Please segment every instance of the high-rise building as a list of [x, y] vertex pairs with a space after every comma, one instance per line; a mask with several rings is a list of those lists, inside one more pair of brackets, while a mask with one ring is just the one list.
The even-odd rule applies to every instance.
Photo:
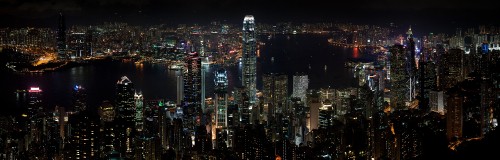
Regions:
[[256, 77], [257, 73], [257, 69], [256, 65], [257, 57], [256, 52], [257, 46], [256, 33], [255, 34], [256, 27], [254, 17], [251, 15], [246, 15], [243, 22], [243, 28], [242, 45], [243, 49], [242, 56], [242, 64], [243, 62], [242, 69], [242, 86], [247, 89], [247, 94], [249, 97], [249, 101], [251, 105], [255, 104], [256, 98], [256, 83], [257, 79]]
[[124, 75], [117, 83], [116, 88], [116, 107], [117, 111], [115, 120], [117, 125], [116, 127], [115, 134], [117, 137], [117, 150], [125, 157], [129, 157], [133, 156], [134, 132], [135, 125], [134, 121], [135, 109], [135, 105], [134, 94], [135, 92], [133, 83]]
[[66, 51], [66, 24], [64, 15], [60, 12], [59, 14], [57, 36], [57, 48], [58, 58], [62, 60], [67, 58]]
[[143, 130], [144, 125], [144, 121], [143, 116], [144, 118], [143, 110], [144, 112], [143, 103], [143, 97], [142, 93], [139, 92], [138, 94], [137, 91], [134, 95], [135, 105], [135, 115], [134, 119], [135, 123], [135, 129], [140, 132]]
[[99, 140], [100, 126], [99, 117], [96, 112], [91, 112], [87, 110], [84, 110], [73, 115], [69, 116], [69, 132], [70, 136], [69, 140], [69, 144], [66, 145], [66, 147], [69, 147], [70, 153], [67, 158], [70, 159], [97, 159], [99, 156], [98, 151], [99, 153], [99, 148], [100, 144]]
[[201, 60], [198, 55], [195, 51], [194, 53], [189, 53], [185, 60], [185, 64], [183, 72], [184, 84], [184, 106], [187, 111], [183, 113], [188, 116], [195, 116], [201, 112], [201, 104], [202, 100], [201, 93]]
[[454, 138], [462, 138], [463, 118], [463, 99], [464, 98], [459, 95], [451, 94], [447, 99], [446, 111], [446, 115], [447, 119], [446, 118], [447, 126], [446, 125], [447, 136], [448, 140], [452, 140]]
[[264, 105], [267, 105], [268, 110], [267, 113], [268, 120], [267, 124], [271, 129], [271, 136], [273, 141], [282, 139], [285, 136], [284, 133], [288, 125], [284, 123], [288, 122], [288, 111], [287, 107], [288, 91], [288, 75], [276, 74], [270, 73], [272, 74], [263, 74], [263, 80], [264, 88], [263, 86]]
[[391, 96], [391, 100], [390, 104], [391, 108], [398, 110], [406, 109], [416, 96], [416, 81], [417, 83], [416, 72], [417, 67], [415, 58], [416, 52], [416, 48], [413, 36], [413, 33], [410, 26], [409, 30], [407, 32], [407, 45], [405, 46], [399, 44], [393, 46], [390, 50], [390, 64]]
[[282, 113], [282, 111], [286, 106], [288, 95], [288, 75], [276, 74], [270, 73], [272, 74], [264, 74], [263, 77], [263, 82], [264, 86], [263, 90], [264, 100], [264, 104], [270, 105], [268, 113], [271, 117], [272, 116], [278, 112]]
[[309, 82], [308, 75], [302, 75], [298, 74], [293, 76], [293, 88], [292, 97], [298, 97], [303, 102], [305, 102], [306, 98], [307, 91]]
[[101, 158], [107, 156], [105, 155], [114, 150], [115, 150], [115, 144], [116, 138], [114, 133], [114, 129], [116, 128], [114, 124], [115, 113], [115, 109], [113, 105], [112, 105], [110, 101], [104, 101], [99, 107], [98, 111], [100, 120], [100, 141], [99, 146], [100, 146], [99, 150]]
[[73, 58], [71, 59], [77, 58], [81, 58], [90, 55], [88, 52], [86, 40], [86, 33], [74, 32], [75, 33], [70, 33], [68, 39], [68, 46], [67, 50], [70, 56], [69, 58]]
[[204, 114], [206, 107], [206, 102], [205, 104], [206, 94], [206, 73], [208, 72], [209, 68], [208, 56], [207, 55], [205, 52], [205, 47], [204, 42], [202, 39], [200, 42], [200, 54], [201, 72], [201, 110]]
[[116, 100], [117, 118], [120, 119], [126, 120], [128, 122], [133, 122], [135, 104], [134, 101], [134, 94], [135, 92], [133, 83], [125, 76], [124, 76], [117, 82], [116, 89]]
[[176, 102], [178, 106], [181, 105], [182, 101], [183, 101], [183, 93], [184, 91], [183, 86], [184, 88], [183, 83], [183, 79], [182, 75], [178, 76], [177, 77], [177, 102]]
[[86, 100], [87, 96], [86, 89], [84, 88], [80, 85], [76, 85], [73, 89], [73, 99], [74, 111], [76, 112], [80, 112], [86, 110], [87, 106]]
[[44, 110], [42, 103], [42, 90], [38, 87], [31, 87], [28, 91], [28, 106], [27, 110], [28, 112], [28, 116], [30, 119], [37, 114], [43, 112]]
[[[218, 139], [224, 139], [223, 142], [226, 142], [226, 146], [227, 144], [227, 136], [225, 138], [224, 135], [227, 135], [227, 130], [228, 125], [227, 121], [228, 97], [227, 89], [228, 83], [226, 70], [222, 68], [221, 68], [215, 72], [215, 107], [214, 111], [215, 119], [214, 117], [215, 122], [215, 126], [213, 128], [212, 132], [213, 137], [215, 134], [216, 138], [212, 137], [213, 140], [215, 138], [216, 142], [221, 140]], [[218, 129], [222, 133], [218, 134]], [[219, 137], [219, 135], [221, 136], [223, 137]]]
[[429, 105], [430, 111], [436, 112], [441, 114], [442, 115], [446, 114], [445, 113], [445, 108], [446, 100], [445, 95], [443, 91], [436, 91], [432, 90], [434, 91], [430, 91], [429, 100]]
[[309, 131], [311, 131], [317, 129], [318, 129], [319, 123], [319, 110], [321, 107], [320, 95], [319, 94], [317, 91], [313, 91], [308, 94], [307, 97], [307, 105], [309, 108], [308, 118], [307, 123], [307, 127]]
[[394, 45], [390, 50], [390, 73], [391, 91], [390, 93], [391, 97], [390, 104], [391, 108], [398, 110], [402, 109], [406, 109], [406, 103], [409, 102], [409, 92], [408, 83], [410, 78], [406, 71], [406, 67], [405, 65], [406, 61], [405, 48], [401, 45]]
[[465, 79], [464, 66], [464, 60], [465, 54], [463, 50], [457, 49], [451, 49], [449, 50], [443, 56], [442, 54], [442, 59], [440, 67], [441, 67], [443, 72], [439, 76], [439, 85], [440, 89], [446, 90], [452, 87], [459, 82]]

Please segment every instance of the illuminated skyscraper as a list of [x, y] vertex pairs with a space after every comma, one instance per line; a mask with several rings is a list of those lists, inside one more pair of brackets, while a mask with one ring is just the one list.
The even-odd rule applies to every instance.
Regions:
[[99, 117], [97, 113], [86, 110], [84, 110], [73, 115], [69, 116], [69, 126], [70, 130], [69, 144], [65, 145], [70, 149], [70, 154], [65, 156], [69, 159], [97, 159], [99, 155], [98, 156], [99, 146], [99, 134], [100, 130], [99, 123]]
[[184, 84], [184, 107], [187, 107], [187, 112], [183, 112], [189, 116], [194, 116], [201, 112], [201, 104], [202, 100], [201, 93], [201, 60], [199, 57], [198, 53], [194, 52], [195, 53], [189, 53], [185, 60], [185, 64], [183, 72]]
[[465, 79], [464, 66], [465, 57], [465, 53], [463, 50], [457, 49], [451, 49], [446, 52], [442, 56], [441, 66], [439, 67], [442, 67], [442, 72], [439, 76], [439, 88], [445, 90], [446, 90], [452, 87], [457, 84], [461, 81]]
[[86, 110], [87, 104], [86, 105], [86, 100], [87, 96], [86, 89], [79, 85], [76, 85], [73, 89], [73, 95], [74, 95], [73, 99], [74, 111], [79, 112]]
[[244, 17], [243, 26], [243, 30], [242, 45], [243, 49], [242, 56], [242, 64], [243, 62], [242, 71], [242, 86], [247, 89], [247, 94], [249, 98], [250, 105], [255, 104], [256, 98], [256, 82], [257, 78], [256, 77], [256, 63], [257, 59], [256, 54], [256, 42], [255, 23], [253, 15], [248, 15]]
[[307, 91], [309, 82], [308, 75], [294, 75], [293, 78], [293, 90], [292, 97], [299, 97], [303, 103], [304, 101], [305, 103]]
[[143, 112], [144, 108], [143, 107], [143, 97], [142, 93], [139, 92], [139, 93], [136, 92], [134, 96], [135, 104], [135, 129], [138, 131], [142, 131], [143, 129], [143, 116], [144, 118]]
[[133, 122], [134, 112], [135, 103], [134, 102], [134, 86], [132, 82], [125, 76], [124, 76], [117, 82], [116, 91], [116, 109], [118, 110], [117, 114], [117, 118], [125, 120], [128, 122]]
[[67, 53], [68, 53], [70, 58], [79, 58], [84, 57], [88, 55], [87, 53], [86, 36], [87, 38], [86, 33], [85, 33], [73, 32], [75, 33], [70, 33], [68, 37], [68, 42]]
[[117, 82], [116, 101], [116, 106], [117, 112], [116, 118], [117, 126], [115, 134], [117, 136], [118, 146], [118, 150], [124, 157], [128, 157], [133, 156], [133, 136], [135, 124], [134, 121], [135, 108], [134, 93], [135, 93], [133, 84], [125, 75]]
[[59, 15], [58, 23], [57, 38], [57, 46], [58, 58], [61, 59], [65, 59], [67, 58], [66, 51], [66, 24], [64, 15], [60, 12]]
[[177, 103], [176, 101], [177, 105], [181, 105], [181, 104], [183, 100], [183, 91], [184, 93], [183, 79], [182, 75], [178, 76], [177, 77]]
[[28, 113], [28, 117], [31, 118], [37, 114], [41, 112], [43, 112], [42, 97], [42, 90], [38, 87], [31, 87], [29, 91], [28, 92], [28, 109], [27, 107]]
[[446, 115], [447, 119], [446, 118], [447, 126], [447, 136], [448, 140], [452, 140], [454, 138], [462, 138], [463, 118], [463, 104], [464, 98], [459, 95], [455, 94], [451, 94], [447, 99], [446, 111]]
[[206, 106], [205, 102], [206, 96], [206, 74], [208, 71], [209, 66], [208, 57], [205, 51], [204, 41], [202, 39], [200, 42], [200, 55], [201, 71], [201, 106], [202, 112], [205, 112]]
[[391, 108], [398, 110], [402, 109], [406, 109], [407, 104], [411, 101], [411, 96], [410, 91], [411, 93], [410, 85], [411, 81], [409, 72], [407, 72], [408, 66], [406, 52], [407, 49], [400, 45], [394, 45], [390, 50], [390, 60], [391, 64], [390, 68], [391, 96], [390, 104]]
[[[227, 89], [228, 83], [226, 70], [222, 68], [221, 68], [215, 72], [215, 107], [214, 111], [215, 117], [215, 126], [212, 132], [212, 136], [216, 136], [215, 140], [218, 142], [226, 142], [227, 140], [228, 139], [223, 137], [227, 137], [227, 127], [228, 129], [227, 116], [228, 98]], [[219, 140], [222, 139], [224, 140]], [[217, 144], [219, 143], [214, 143]]]
[[263, 87], [264, 105], [267, 105], [268, 110], [267, 113], [268, 124], [271, 129], [271, 136], [273, 141], [277, 140], [281, 140], [285, 137], [284, 133], [286, 132], [288, 125], [289, 120], [287, 116], [288, 116], [288, 109], [286, 109], [287, 105], [288, 91], [287, 85], [288, 79], [288, 75], [274, 74], [263, 74], [263, 82], [264, 86]]

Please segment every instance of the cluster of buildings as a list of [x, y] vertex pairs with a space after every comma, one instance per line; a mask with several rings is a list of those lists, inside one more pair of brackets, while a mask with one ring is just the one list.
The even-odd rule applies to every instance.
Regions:
[[[56, 107], [52, 110], [44, 106], [42, 98], [43, 90], [37, 87], [16, 91], [17, 104], [24, 107], [21, 115], [11, 119], [1, 119], [0, 124], [3, 128], [0, 155], [3, 159], [232, 159], [428, 159], [434, 156], [432, 149], [443, 147], [452, 151], [464, 141], [479, 140], [497, 127], [500, 90], [499, 52], [496, 48], [498, 34], [490, 34], [497, 30], [482, 31], [478, 34], [468, 32], [463, 36], [459, 34], [446, 41], [433, 35], [415, 38], [410, 27], [406, 37], [397, 38], [398, 44], [388, 47], [388, 51], [375, 62], [349, 62], [346, 66], [350, 67], [357, 82], [355, 87], [310, 89], [308, 75], [298, 73], [289, 80], [289, 75], [277, 73], [266, 73], [262, 75], [263, 89], [257, 90], [257, 31], [267, 30], [270, 26], [259, 29], [253, 16], [248, 15], [244, 17], [239, 44], [241, 63], [241, 84], [230, 93], [228, 89], [229, 83], [226, 70], [222, 67], [214, 72], [214, 97], [206, 97], [206, 71], [208, 63], [204, 60], [210, 55], [212, 43], [204, 34], [232, 34], [231, 26], [213, 22], [209, 28], [180, 26], [171, 29], [190, 40], [165, 40], [157, 27], [144, 30], [122, 24], [110, 24], [105, 27], [81, 32], [71, 29], [69, 38], [61, 15], [61, 25], [57, 35], [57, 52], [60, 58], [91, 56], [102, 51], [121, 48], [121, 52], [140, 53], [139, 51], [149, 50], [154, 53], [155, 48], [170, 48], [183, 55], [175, 59], [182, 63], [182, 75], [177, 77], [177, 101], [153, 100], [144, 97], [125, 75], [116, 82], [116, 99], [105, 101], [97, 108], [87, 107], [85, 87], [75, 85], [73, 108]], [[371, 30], [369, 26], [338, 25], [345, 30]], [[370, 34], [385, 37], [389, 31], [375, 28]], [[90, 43], [91, 48], [88, 52], [89, 41], [80, 39], [90, 39], [105, 43]], [[127, 39], [124, 43], [115, 39]], [[95, 40], [94, 33], [100, 36]]]

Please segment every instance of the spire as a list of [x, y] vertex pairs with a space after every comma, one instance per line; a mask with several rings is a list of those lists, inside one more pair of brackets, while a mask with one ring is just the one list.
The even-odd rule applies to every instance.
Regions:
[[407, 39], [413, 38], [412, 29], [411, 30], [411, 26], [410, 24], [408, 31], [406, 32], [407, 36]]

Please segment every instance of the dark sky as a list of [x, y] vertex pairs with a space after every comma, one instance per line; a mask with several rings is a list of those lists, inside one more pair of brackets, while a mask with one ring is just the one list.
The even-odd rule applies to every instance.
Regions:
[[393, 22], [403, 25], [422, 26], [455, 27], [470, 26], [487, 25], [499, 23], [499, 20], [491, 21], [499, 14], [493, 12], [500, 9], [495, 1], [483, 0], [466, 1], [452, 0], [349, 0], [342, 1], [298, 0], [141, 0], [48, 0], [44, 1], [34, 0], [0, 0], [0, 26], [4, 27], [9, 26], [19, 27], [28, 26], [42, 26], [53, 27], [56, 20], [56, 14], [60, 9], [67, 17], [68, 25], [83, 24], [100, 24], [105, 21], [120, 21], [135, 24], [142, 24], [147, 25], [165, 23], [206, 23], [212, 20], [226, 20], [232, 23], [240, 23], [245, 14], [253, 14], [257, 21], [271, 23], [282, 21], [311, 22], [324, 21], [335, 21], [368, 24], [386, 24]]

